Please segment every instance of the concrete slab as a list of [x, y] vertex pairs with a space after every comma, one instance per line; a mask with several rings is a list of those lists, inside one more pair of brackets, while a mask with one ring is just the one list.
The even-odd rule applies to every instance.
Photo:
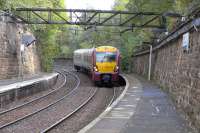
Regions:
[[101, 119], [95, 125], [91, 126], [91, 124], [87, 130], [81, 130], [80, 133], [86, 132], [89, 133], [147, 133], [195, 133], [187, 124], [185, 120], [181, 118], [179, 113], [176, 110], [172, 102], [166, 93], [162, 91], [159, 87], [152, 84], [134, 75], [126, 75], [129, 82], [129, 87], [124, 96], [117, 105], [112, 108], [111, 111], [99, 119]]
[[1, 81], [0, 79], [0, 93], [3, 93], [7, 91], [11, 91], [10, 90], [19, 88], [33, 84], [39, 82], [51, 79], [54, 77], [55, 77], [59, 74], [57, 73], [44, 73], [42, 74], [30, 77], [24, 78], [23, 80], [21, 79], [22, 80], [18, 79], [3, 80]]
[[[58, 73], [52, 73], [48, 74], [42, 74], [35, 77], [28, 78], [23, 80], [16, 80], [14, 83], [13, 79], [11, 83], [10, 80], [4, 80], [4, 84], [2, 85], [0, 85], [0, 106], [1, 108], [4, 107], [10, 103], [14, 101], [16, 101], [23, 98], [48, 89], [52, 87], [56, 82], [57, 81]], [[5, 84], [6, 83], [8, 84]]]
[[[118, 133], [125, 125], [135, 112], [137, 104], [140, 99], [142, 91], [142, 86], [138, 80], [131, 76], [129, 76], [127, 75], [128, 80], [130, 80], [132, 81], [127, 84], [129, 84], [128, 89], [122, 99], [118, 102], [116, 106], [114, 106], [110, 112], [109, 112], [104, 116], [100, 118], [101, 120], [94, 126], [88, 130], [86, 131], [89, 133], [103, 132], [104, 133]], [[84, 131], [84, 129], [83, 129], [80, 133]]]

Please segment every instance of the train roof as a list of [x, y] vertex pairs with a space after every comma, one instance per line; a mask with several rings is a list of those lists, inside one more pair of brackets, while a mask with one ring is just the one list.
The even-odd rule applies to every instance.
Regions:
[[94, 49], [98, 52], [116, 52], [118, 49], [112, 46], [101, 46]]
[[75, 53], [81, 53], [91, 51], [93, 50], [93, 48], [91, 49], [78, 49], [73, 52]]
[[112, 46], [100, 46], [96, 48], [86, 49], [78, 49], [73, 52], [76, 53], [85, 53], [93, 51], [95, 49], [96, 52], [114, 52], [118, 51], [118, 49]]

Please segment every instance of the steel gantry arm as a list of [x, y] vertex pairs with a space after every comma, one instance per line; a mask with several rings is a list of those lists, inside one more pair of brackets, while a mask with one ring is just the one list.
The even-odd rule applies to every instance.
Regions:
[[120, 26], [122, 26], [129, 22], [140, 15], [139, 13], [137, 14], [133, 14], [135, 15], [127, 19], [122, 23], [120, 23]]
[[[161, 21], [163, 18], [163, 16], [159, 17], [161, 16], [155, 16], [155, 15], [149, 19], [145, 21], [143, 21], [145, 22], [139, 25], [135, 25], [133, 24], [131, 28], [128, 28], [121, 31], [120, 34], [122, 34], [128, 31], [132, 30], [133, 32], [133, 28], [154, 28], [165, 29], [166, 27], [166, 21]], [[152, 25], [149, 25], [157, 19], [159, 19], [160, 20], [159, 25], [154, 25], [156, 24]], [[160, 23], [163, 22], [165, 23]]]
[[108, 17], [101, 22], [100, 21], [100, 25], [102, 25], [106, 22], [111, 19], [117, 15], [119, 15], [117, 13], [113, 13], [110, 17]]
[[55, 14], [60, 18], [66, 22], [66, 24], [70, 24], [70, 22], [65, 18], [58, 13], [54, 11], [52, 12]]
[[89, 23], [90, 23], [90, 21], [99, 13], [95, 12], [91, 17], [90, 16], [86, 22]]
[[[61, 24], [78, 25], [89, 26], [87, 27], [94, 26], [109, 26], [126, 27], [129, 29], [131, 29], [135, 27], [140, 28], [144, 28], [142, 27], [148, 28], [155, 27], [159, 28], [164, 24], [158, 25], [153, 25], [150, 23], [156, 20], [159, 22], [162, 17], [163, 17], [162, 14], [153, 12], [133, 12], [125, 11], [105, 10], [92, 10], [72, 9], [60, 9], [40, 8], [16, 8], [13, 14], [21, 23], [34, 24]], [[140, 24], [137, 24], [133, 21], [137, 20], [138, 21], [137, 17], [140, 17], [138, 16], [145, 17], [149, 17], [148, 21], [140, 20]], [[25, 14], [29, 14], [30, 15], [25, 15]], [[151, 19], [152, 17], [153, 15], [153, 19]]]

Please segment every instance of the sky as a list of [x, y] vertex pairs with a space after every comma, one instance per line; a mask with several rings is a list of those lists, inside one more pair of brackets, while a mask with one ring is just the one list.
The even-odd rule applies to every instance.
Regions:
[[67, 9], [90, 9], [105, 10], [111, 10], [115, 0], [65, 0], [65, 4]]

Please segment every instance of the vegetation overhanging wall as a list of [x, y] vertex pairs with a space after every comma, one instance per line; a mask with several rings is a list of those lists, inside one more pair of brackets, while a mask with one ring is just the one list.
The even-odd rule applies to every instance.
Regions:
[[[21, 38], [22, 40], [22, 34], [25, 33], [32, 35], [32, 34], [24, 29], [23, 25], [19, 24], [16, 24], [11, 18], [3, 16], [1, 16], [0, 21], [0, 79], [10, 79], [14, 77], [19, 77], [23, 74], [30, 75], [35, 74], [41, 71], [40, 63], [40, 59], [38, 55], [37, 48], [38, 47], [34, 44], [30, 45], [29, 47], [25, 47], [23, 54], [20, 53], [20, 48], [22, 43]], [[23, 59], [23, 64], [22, 62]]]
[[[195, 29], [193, 24], [195, 20], [191, 20], [173, 32], [167, 37], [160, 42], [154, 49], [152, 56], [152, 73], [151, 78], [158, 84], [166, 89], [173, 98], [177, 107], [184, 111], [186, 119], [189, 119], [192, 125], [194, 125], [200, 132], [200, 72], [200, 33], [197, 28]], [[143, 51], [136, 54], [133, 58], [133, 64], [132, 71], [141, 75], [146, 76], [148, 73], [148, 67], [149, 51]], [[183, 42], [183, 35], [185, 32], [189, 32], [189, 49], [187, 50], [184, 49], [182, 44]]]

